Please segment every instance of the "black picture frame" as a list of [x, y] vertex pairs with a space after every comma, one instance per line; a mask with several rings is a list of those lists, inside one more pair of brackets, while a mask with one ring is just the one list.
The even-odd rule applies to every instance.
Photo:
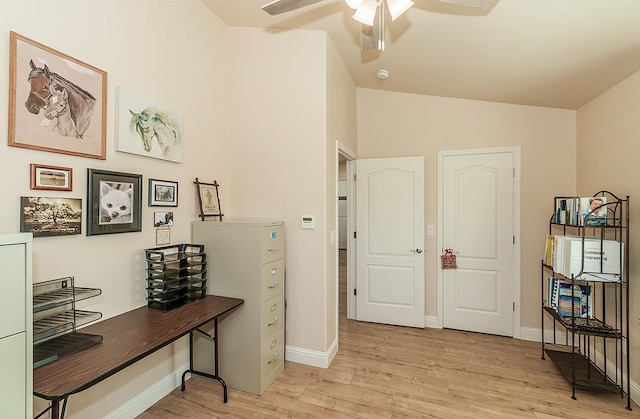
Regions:
[[142, 231], [142, 175], [88, 168], [87, 209], [87, 236], [105, 234], [133, 232]]
[[153, 179], [148, 179], [148, 207], [178, 207], [178, 182], [172, 181]]

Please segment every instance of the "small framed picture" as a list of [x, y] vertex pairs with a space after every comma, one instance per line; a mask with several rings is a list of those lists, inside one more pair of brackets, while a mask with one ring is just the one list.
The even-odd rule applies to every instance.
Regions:
[[30, 166], [30, 175], [31, 189], [36, 190], [49, 190], [72, 191], [72, 168], [35, 164], [31, 163]]
[[173, 212], [155, 212], [154, 215], [154, 226], [157, 227], [169, 227], [173, 226]]
[[88, 168], [87, 224], [87, 236], [93, 235], [142, 231], [141, 221], [142, 175], [101, 170]]
[[221, 222], [223, 215], [220, 208], [220, 202], [218, 192], [219, 185], [215, 179], [213, 183], [206, 183], [200, 182], [197, 177], [194, 183], [196, 184], [200, 207], [200, 216], [204, 222], [206, 216], [220, 217]]
[[168, 245], [170, 244], [171, 230], [170, 228], [159, 228], [157, 229], [156, 230], [156, 246]]
[[165, 180], [149, 179], [148, 206], [163, 206], [178, 207], [178, 182], [168, 181]]

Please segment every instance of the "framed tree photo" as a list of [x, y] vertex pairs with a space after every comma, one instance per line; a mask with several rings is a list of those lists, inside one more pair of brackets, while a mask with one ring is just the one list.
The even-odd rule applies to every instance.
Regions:
[[36, 197], [21, 197], [20, 205], [21, 209], [20, 216], [20, 232], [31, 232], [34, 237], [43, 237], [72, 235], [81, 234], [82, 208], [82, 200], [78, 198]]
[[13, 146], [106, 160], [107, 73], [104, 71], [14, 32], [10, 32], [9, 111], [9, 126], [8, 145]]
[[200, 213], [200, 218], [204, 221], [206, 216], [220, 217], [221, 222], [223, 215], [221, 211], [220, 202], [218, 192], [219, 185], [214, 179], [214, 183], [201, 183], [197, 177], [195, 182], [199, 201]]
[[142, 175], [101, 170], [88, 168], [87, 224], [87, 236], [94, 235], [114, 233], [134, 232], [142, 230], [141, 212], [142, 188], [141, 190]]

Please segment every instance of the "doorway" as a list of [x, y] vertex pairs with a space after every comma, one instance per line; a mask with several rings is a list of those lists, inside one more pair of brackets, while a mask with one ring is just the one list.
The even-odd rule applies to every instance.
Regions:
[[[356, 279], [355, 247], [355, 239], [353, 235], [355, 219], [355, 207], [354, 202], [356, 194], [354, 177], [356, 156], [354, 152], [337, 141], [337, 158], [338, 166], [337, 171], [338, 193], [336, 205], [338, 232], [338, 242], [336, 248], [338, 265], [336, 269], [337, 274], [338, 306], [338, 324], [341, 319], [355, 319], [356, 311], [356, 302], [355, 297], [351, 291], [356, 287], [352, 282]], [[344, 205], [344, 215], [341, 221], [340, 205]], [[340, 239], [341, 228], [344, 228], [344, 238]], [[344, 188], [341, 184], [341, 179], [344, 180]]]

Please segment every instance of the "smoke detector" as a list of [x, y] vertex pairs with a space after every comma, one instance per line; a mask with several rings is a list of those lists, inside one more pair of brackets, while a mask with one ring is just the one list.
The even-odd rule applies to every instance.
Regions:
[[389, 78], [390, 74], [388, 70], [384, 69], [379, 69], [376, 74], [378, 79], [383, 80], [385, 80]]

